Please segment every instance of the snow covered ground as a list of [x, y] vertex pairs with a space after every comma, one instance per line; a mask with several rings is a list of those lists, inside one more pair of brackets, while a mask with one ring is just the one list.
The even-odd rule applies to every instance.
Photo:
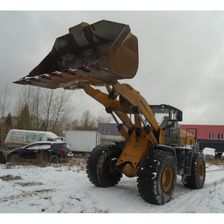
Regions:
[[202, 213], [220, 213], [224, 212], [224, 165], [207, 165], [207, 174], [205, 186], [202, 190], [191, 190], [184, 188], [179, 179], [178, 180], [173, 200], [163, 206], [159, 206], [146, 203], [138, 194], [136, 183], [136, 178], [131, 178], [123, 177], [121, 181], [117, 186], [109, 188], [98, 188], [92, 185], [87, 179], [86, 172], [80, 169], [78, 165], [72, 166], [47, 167], [27, 166], [18, 166], [0, 165], [0, 213], [20, 212], [25, 213], [109, 213]]

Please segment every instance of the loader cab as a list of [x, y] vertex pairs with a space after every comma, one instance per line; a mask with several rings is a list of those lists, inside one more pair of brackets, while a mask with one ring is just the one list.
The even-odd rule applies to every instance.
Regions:
[[162, 105], [150, 105], [151, 108], [153, 112], [155, 117], [156, 117], [157, 121], [164, 130], [169, 127], [171, 126], [175, 126], [176, 123], [178, 123], [178, 121], [182, 121], [182, 111], [172, 106], [164, 104], [160, 104]]
[[156, 119], [160, 126], [165, 132], [165, 143], [166, 145], [175, 146], [179, 146], [180, 144], [180, 130], [178, 122], [181, 121], [182, 121], [183, 118], [182, 111], [172, 106], [164, 104], [160, 104], [162, 105], [150, 105], [151, 108]]

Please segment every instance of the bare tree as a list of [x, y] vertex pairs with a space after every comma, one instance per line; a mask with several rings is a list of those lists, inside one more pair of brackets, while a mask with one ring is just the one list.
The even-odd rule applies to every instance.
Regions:
[[22, 108], [20, 112], [17, 117], [17, 121], [16, 128], [23, 129], [28, 129], [26, 130], [32, 129], [31, 116], [29, 110], [29, 105], [26, 103]]
[[32, 129], [39, 130], [40, 128], [40, 112], [41, 96], [42, 92], [40, 87], [38, 87], [26, 86], [21, 92], [19, 101], [18, 102], [16, 115], [20, 114], [21, 111], [24, 106], [24, 105], [28, 104], [30, 116], [32, 119], [31, 125]]
[[6, 114], [9, 106], [9, 95], [8, 97], [9, 90], [8, 86], [5, 86], [3, 90], [1, 91], [0, 92], [0, 118], [3, 119], [1, 118], [5, 117]]
[[88, 110], [84, 112], [80, 120], [80, 127], [83, 129], [88, 130], [95, 129], [96, 127], [96, 121], [95, 117], [91, 114], [89, 110]]
[[9, 98], [8, 96], [9, 90], [8, 86], [5, 86], [3, 90], [0, 90], [0, 143], [1, 145], [4, 140], [6, 135], [5, 125], [4, 120], [5, 122], [5, 117], [8, 110], [9, 104]]
[[94, 130], [98, 127], [99, 123], [108, 123], [112, 121], [112, 118], [109, 116], [99, 116], [97, 117], [93, 116], [89, 110], [86, 110], [82, 115], [80, 119], [76, 119], [70, 122], [66, 127], [66, 129], [70, 129], [85, 130]]
[[69, 102], [72, 93], [62, 89], [60, 90], [52, 90], [48, 91], [48, 90], [42, 92], [41, 99], [41, 113], [43, 122], [44, 122], [42, 126], [44, 130], [50, 130], [54, 132], [62, 132], [59, 127], [60, 125], [60, 127], [65, 126], [61, 124], [63, 124], [64, 120], [66, 120], [73, 109], [70, 105]]
[[32, 90], [30, 89], [33, 88], [29, 86], [25, 86], [19, 94], [19, 96], [16, 106], [15, 113], [16, 115], [20, 114], [23, 107], [27, 104], [29, 108], [30, 113], [32, 111], [31, 108], [30, 102], [32, 102], [31, 97]]
[[54, 97], [54, 90], [50, 90], [50, 91], [45, 90], [42, 96], [42, 111], [44, 123], [43, 127], [45, 131], [48, 130], [51, 117], [52, 113], [52, 108]]
[[36, 130], [43, 130], [47, 131], [47, 130], [55, 132], [62, 133], [62, 128], [66, 125], [62, 125], [64, 120], [68, 120], [67, 119], [70, 113], [73, 109], [69, 104], [69, 100], [71, 95], [68, 91], [62, 90], [50, 90], [41, 88], [33, 87], [27, 87], [29, 88], [24, 88], [20, 95], [20, 98], [17, 105], [17, 110], [16, 114], [21, 116], [21, 111], [24, 107], [24, 105], [28, 105], [31, 123], [30, 121], [30, 128]]
[[30, 87], [23, 90], [19, 101], [18, 106], [17, 115], [21, 116], [21, 112], [24, 107], [24, 105], [28, 105], [30, 120], [29, 128], [33, 129], [38, 130], [52, 131], [60, 135], [61, 135], [64, 129], [73, 129], [92, 130], [96, 129], [99, 123], [106, 123], [112, 121], [111, 117], [107, 116], [100, 116], [96, 117], [91, 114], [89, 110], [85, 111], [79, 119], [73, 120], [70, 117], [73, 109], [69, 103], [70, 98], [72, 92], [61, 89], [55, 90], [51, 90], [40, 88], [34, 87]]
[[13, 123], [11, 113], [8, 113], [8, 114], [5, 119], [5, 125], [8, 130], [12, 128], [13, 127]]
[[71, 95], [71, 94], [64, 90], [61, 90], [57, 96], [55, 98], [53, 106], [54, 113], [52, 125], [52, 129], [54, 132], [57, 126], [59, 121], [62, 120], [66, 120], [66, 119], [71, 111], [73, 110], [71, 106], [69, 104], [69, 99]]
[[79, 128], [80, 126], [80, 120], [78, 119], [72, 120], [72, 118], [69, 122], [68, 120], [65, 127], [65, 129], [70, 130], [74, 130]]
[[96, 119], [96, 123], [98, 127], [99, 123], [110, 123], [112, 121], [112, 117], [110, 116], [98, 116]]
[[35, 105], [33, 110], [34, 114], [34, 116], [36, 119], [36, 129], [39, 130], [39, 127], [40, 123], [39, 125], [40, 115], [40, 111], [39, 113], [40, 105], [41, 91], [40, 87], [38, 87], [35, 93], [34, 102], [35, 102], [34, 105]]

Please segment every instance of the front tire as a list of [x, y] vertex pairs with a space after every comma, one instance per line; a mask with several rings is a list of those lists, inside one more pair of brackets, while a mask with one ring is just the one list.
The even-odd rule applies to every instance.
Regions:
[[191, 172], [191, 176], [188, 176], [183, 179], [183, 183], [185, 187], [192, 189], [198, 189], [203, 188], [205, 182], [206, 170], [205, 165], [205, 161], [203, 155], [199, 154], [194, 154], [192, 160]]
[[146, 201], [150, 203], [161, 205], [171, 200], [173, 194], [175, 189], [176, 179], [176, 165], [174, 157], [170, 154], [166, 152], [157, 150], [159, 151], [150, 151], [146, 155], [141, 164], [139, 168], [138, 174], [137, 185], [140, 196]]
[[118, 171], [114, 168], [117, 161], [121, 154], [121, 150], [118, 146], [114, 145], [97, 145], [93, 150], [90, 154], [90, 155], [87, 162], [87, 174], [90, 181], [90, 182], [99, 187], [106, 187], [115, 186], [120, 180], [122, 176], [122, 173]]

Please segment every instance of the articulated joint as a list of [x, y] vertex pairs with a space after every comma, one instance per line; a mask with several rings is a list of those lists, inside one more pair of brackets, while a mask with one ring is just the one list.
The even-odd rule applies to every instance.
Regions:
[[143, 129], [146, 134], [148, 134], [152, 131], [152, 127], [149, 125], [145, 126], [144, 125]]
[[115, 90], [113, 90], [108, 94], [108, 98], [114, 100], [117, 98], [118, 94]]
[[128, 177], [133, 177], [137, 176], [136, 169], [130, 161], [126, 161], [120, 164], [115, 166], [115, 170], [119, 171], [117, 172], [122, 172], [124, 174]]
[[122, 172], [123, 168], [128, 164], [131, 164], [132, 166], [132, 163], [128, 161], [124, 161], [126, 162], [120, 163], [120, 164], [115, 166], [115, 170], [119, 171], [117, 172]]

